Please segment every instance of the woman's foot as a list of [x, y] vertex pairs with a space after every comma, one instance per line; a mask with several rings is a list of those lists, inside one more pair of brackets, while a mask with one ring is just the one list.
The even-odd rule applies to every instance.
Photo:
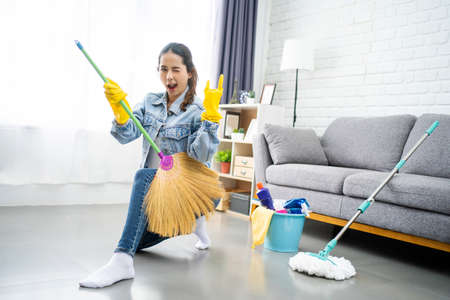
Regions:
[[197, 219], [195, 231], [195, 235], [199, 238], [199, 240], [195, 245], [196, 248], [200, 250], [205, 250], [209, 248], [211, 244], [211, 242], [207, 233], [206, 228], [206, 221], [205, 216], [202, 216]]
[[121, 280], [134, 278], [135, 274], [133, 263], [133, 259], [131, 255], [120, 252], [115, 253], [107, 264], [84, 279], [79, 282], [80, 287], [95, 288], [100, 288], [108, 286], [113, 284]]

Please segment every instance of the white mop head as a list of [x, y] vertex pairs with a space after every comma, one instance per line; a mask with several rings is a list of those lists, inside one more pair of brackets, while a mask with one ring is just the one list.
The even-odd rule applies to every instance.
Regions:
[[344, 280], [349, 278], [355, 275], [356, 273], [355, 269], [348, 259], [329, 256], [327, 258], [334, 262], [334, 264], [327, 260], [323, 260], [319, 258], [315, 257], [303, 252], [299, 252], [298, 254], [293, 257], [289, 258], [289, 266], [294, 270], [305, 273], [309, 275], [314, 275], [320, 277], [324, 277], [329, 279], [340, 280]]

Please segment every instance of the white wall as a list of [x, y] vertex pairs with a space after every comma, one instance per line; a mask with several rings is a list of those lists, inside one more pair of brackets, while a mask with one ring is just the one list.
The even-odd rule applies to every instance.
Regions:
[[267, 65], [267, 59], [269, 51], [270, 18], [270, 12], [272, 0], [267, 0], [263, 1], [258, 1], [257, 21], [256, 30], [254, 64], [254, 85], [255, 95], [256, 99], [260, 99], [261, 93], [263, 87], [264, 81]]
[[296, 127], [313, 128], [321, 135], [333, 119], [343, 116], [375, 116], [407, 113], [417, 115], [424, 113], [450, 113], [450, 0], [380, 0], [376, 1], [340, 0], [272, 0], [270, 9], [268, 53], [264, 61], [267, 65], [264, 78], [264, 83], [277, 82], [273, 104], [286, 107], [286, 124], [292, 124], [292, 114], [295, 84], [295, 70], [279, 71], [284, 39], [310, 36], [317, 40], [315, 59], [316, 68], [313, 72], [301, 71], [300, 76]]

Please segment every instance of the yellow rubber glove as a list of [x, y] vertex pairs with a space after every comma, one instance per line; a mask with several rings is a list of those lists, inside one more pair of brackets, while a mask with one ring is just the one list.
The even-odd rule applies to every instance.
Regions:
[[223, 74], [221, 74], [219, 78], [218, 89], [209, 89], [209, 79], [207, 82], [205, 89], [205, 98], [203, 103], [205, 110], [201, 115], [201, 120], [207, 120], [215, 123], [219, 123], [220, 119], [222, 119], [221, 115], [218, 111], [220, 101], [223, 91]]
[[119, 85], [112, 80], [107, 77], [108, 82], [104, 84], [105, 95], [109, 102], [113, 111], [117, 123], [121, 124], [125, 124], [128, 120], [130, 118], [128, 114], [119, 102], [123, 100], [127, 107], [131, 110], [129, 105], [126, 99], [127, 94], [119, 87]]

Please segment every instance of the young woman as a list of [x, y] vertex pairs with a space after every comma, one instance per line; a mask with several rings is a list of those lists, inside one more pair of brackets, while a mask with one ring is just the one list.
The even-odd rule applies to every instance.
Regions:
[[[195, 94], [198, 75], [192, 60], [191, 52], [185, 45], [177, 43], [171, 43], [162, 49], [158, 61], [158, 69], [161, 81], [165, 88], [166, 93], [150, 93], [134, 108], [133, 113], [164, 154], [169, 155], [182, 152], [208, 165], [219, 144], [217, 133], [218, 123], [221, 117], [218, 111], [218, 107], [222, 93], [223, 75], [219, 80], [218, 89], [209, 89], [209, 80], [205, 89], [205, 99], [203, 103]], [[134, 278], [133, 258], [136, 251], [156, 245], [166, 239], [158, 234], [147, 231], [147, 217], [145, 213], [144, 199], [146, 194], [159, 166], [160, 159], [150, 146], [146, 139], [143, 139], [143, 154], [140, 169], [135, 175], [126, 223], [120, 240], [110, 261], [104, 266], [78, 283], [83, 287], [99, 288], [111, 285], [120, 280]], [[120, 143], [124, 144], [132, 141], [140, 137], [141, 133], [118, 101], [123, 100], [129, 106], [125, 99], [126, 95], [114, 81], [110, 80], [104, 85], [106, 97], [110, 103], [115, 116], [111, 133]], [[199, 239], [195, 246], [198, 250], [206, 250], [210, 245], [210, 240], [206, 231], [205, 216], [197, 219], [195, 234]]]

